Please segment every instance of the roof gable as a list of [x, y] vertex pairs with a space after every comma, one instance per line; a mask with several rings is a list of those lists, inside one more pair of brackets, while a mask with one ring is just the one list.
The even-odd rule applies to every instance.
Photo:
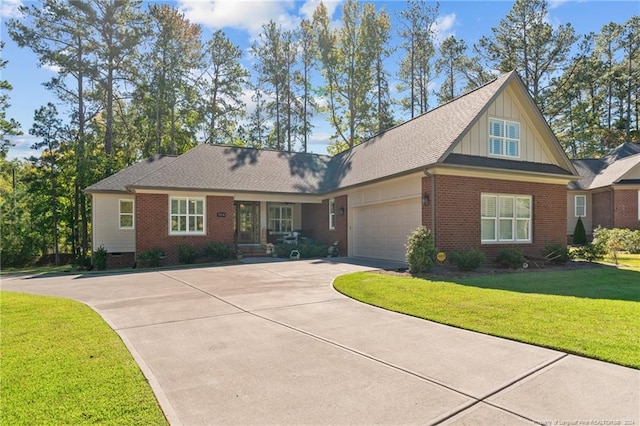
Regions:
[[[563, 171], [561, 174], [577, 174], [571, 162], [559, 143], [535, 104], [521, 80], [516, 73], [510, 73], [508, 79], [505, 83], [503, 89], [496, 94], [461, 137], [448, 151], [447, 155], [452, 153], [464, 155], [484, 157], [486, 159], [503, 159], [507, 161], [536, 163], [552, 165]], [[489, 155], [489, 122], [492, 118], [520, 123], [519, 146], [519, 158], [512, 158]], [[487, 161], [487, 167], [492, 163]]]
[[623, 181], [634, 180], [640, 178], [640, 144], [628, 143], [620, 144], [609, 153], [598, 159], [586, 159], [572, 160], [582, 179], [576, 183], [569, 185], [569, 189], [574, 190], [588, 190], [606, 187]]

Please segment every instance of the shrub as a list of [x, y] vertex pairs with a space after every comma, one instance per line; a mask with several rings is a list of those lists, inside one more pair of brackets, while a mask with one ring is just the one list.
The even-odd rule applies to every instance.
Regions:
[[634, 254], [640, 254], [640, 230], [633, 231], [629, 231], [628, 235], [625, 238], [625, 243], [626, 249], [629, 253]]
[[524, 264], [525, 260], [524, 256], [521, 250], [516, 248], [503, 248], [499, 253], [495, 261], [505, 268], [518, 269]]
[[273, 247], [278, 257], [289, 258], [290, 254], [292, 250], [298, 250], [300, 254], [300, 259], [319, 258], [326, 257], [328, 252], [328, 246], [317, 241], [308, 239], [307, 240], [301, 241], [297, 244], [281, 244]]
[[141, 253], [137, 255], [138, 266], [142, 268], [151, 268], [160, 266], [161, 256], [163, 255], [163, 251], [159, 249], [151, 249]]
[[104, 246], [100, 245], [93, 253], [93, 266], [98, 270], [105, 270], [107, 266], [108, 253]]
[[472, 271], [477, 269], [481, 265], [485, 262], [486, 258], [484, 253], [476, 249], [472, 249], [470, 250], [457, 252], [453, 252], [449, 254], [449, 260], [457, 266], [459, 270], [464, 271]]
[[590, 243], [577, 248], [576, 248], [574, 252], [574, 257], [578, 259], [583, 259], [589, 262], [592, 262], [596, 260], [602, 259], [606, 253], [606, 250], [602, 244], [594, 243]]
[[204, 250], [204, 256], [209, 257], [214, 261], [219, 261], [231, 259], [234, 253], [233, 247], [223, 243], [216, 243], [210, 242]]
[[548, 259], [551, 259], [551, 262], [555, 264], [560, 264], [568, 262], [570, 259], [569, 251], [567, 246], [559, 243], [547, 243], [541, 251], [542, 256]]
[[420, 226], [409, 236], [407, 244], [406, 259], [412, 273], [418, 273], [429, 272], [432, 270], [435, 259], [438, 252], [437, 248], [435, 248], [433, 236], [431, 230], [423, 226]]
[[574, 245], [583, 245], [587, 243], [586, 231], [583, 223], [580, 216], [579, 218], [578, 216], [578, 220], [575, 226], [572, 241]]
[[178, 247], [178, 262], [186, 264], [192, 264], [197, 259], [198, 255], [198, 251], [194, 247], [184, 244], [180, 244]]

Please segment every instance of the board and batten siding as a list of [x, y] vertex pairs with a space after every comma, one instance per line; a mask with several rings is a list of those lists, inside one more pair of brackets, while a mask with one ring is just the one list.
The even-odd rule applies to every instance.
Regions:
[[[93, 227], [93, 240], [94, 244], [103, 245], [106, 250], [110, 253], [116, 253], [135, 252], [135, 220], [134, 223], [134, 229], [120, 229], [119, 224], [119, 200], [123, 199], [135, 201], [135, 197], [130, 194], [103, 194], [97, 193], [92, 195]], [[93, 246], [94, 250], [98, 248]]]
[[523, 111], [523, 107], [511, 89], [507, 87], [495, 100], [456, 146], [452, 152], [459, 154], [489, 157], [489, 131], [488, 126], [490, 118], [501, 119], [520, 123], [520, 158], [497, 157], [539, 163], [556, 164], [545, 143], [540, 136], [541, 132], [532, 123]]

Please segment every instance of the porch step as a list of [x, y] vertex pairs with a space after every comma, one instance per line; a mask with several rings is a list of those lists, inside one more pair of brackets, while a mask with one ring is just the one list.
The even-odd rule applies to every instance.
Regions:
[[242, 253], [243, 257], [263, 257], [267, 256], [266, 251], [266, 246], [259, 244], [244, 244], [242, 245], [238, 245], [237, 248], [240, 253]]

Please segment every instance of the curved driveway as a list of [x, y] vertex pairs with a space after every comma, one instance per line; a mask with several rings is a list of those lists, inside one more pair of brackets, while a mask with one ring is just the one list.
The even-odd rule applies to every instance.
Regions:
[[373, 268], [344, 259], [246, 264], [222, 267], [127, 274], [25, 279], [16, 278], [2, 279], [3, 290], [62, 296], [82, 301], [97, 310], [122, 337], [150, 382], [171, 425], [244, 424], [520, 424], [640, 424], [640, 371], [449, 327], [364, 305], [339, 294], [330, 286], [335, 276]]

